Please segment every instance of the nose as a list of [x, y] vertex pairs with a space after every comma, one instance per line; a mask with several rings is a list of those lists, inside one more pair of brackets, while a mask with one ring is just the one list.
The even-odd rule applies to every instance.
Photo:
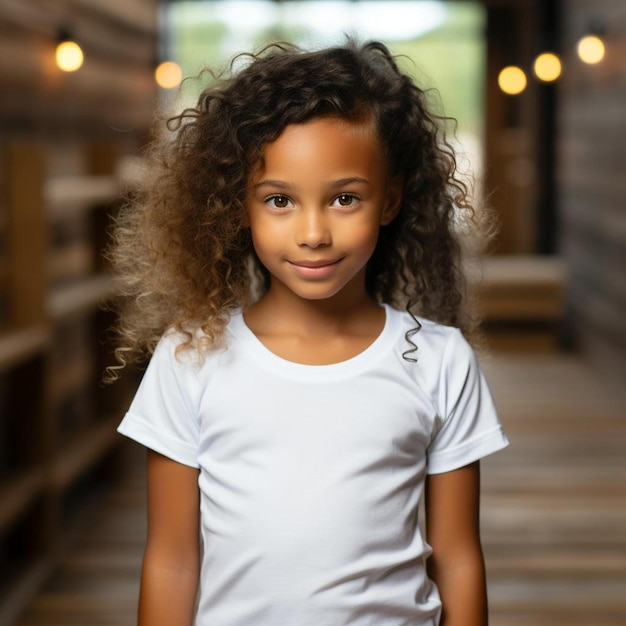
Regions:
[[298, 217], [297, 230], [296, 237], [298, 245], [313, 248], [330, 245], [332, 241], [331, 232], [327, 217], [324, 212], [318, 208], [308, 208], [302, 210]]

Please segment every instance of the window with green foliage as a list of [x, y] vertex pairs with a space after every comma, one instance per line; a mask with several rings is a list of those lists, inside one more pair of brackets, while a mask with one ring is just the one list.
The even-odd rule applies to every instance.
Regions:
[[288, 41], [311, 49], [339, 42], [349, 35], [361, 41], [376, 39], [385, 42], [395, 54], [402, 55], [401, 64], [423, 88], [434, 88], [432, 100], [437, 112], [457, 119], [456, 139], [467, 158], [469, 168], [480, 178], [483, 138], [485, 57], [485, 12], [482, 3], [469, 1], [402, 0], [223, 0], [180, 0], [169, 3], [167, 11], [169, 56], [181, 65], [184, 76], [192, 78], [184, 83], [175, 105], [177, 109], [192, 103], [210, 77], [207, 73], [195, 80], [207, 66], [216, 72], [223, 69], [237, 52], [256, 50], [273, 41]]

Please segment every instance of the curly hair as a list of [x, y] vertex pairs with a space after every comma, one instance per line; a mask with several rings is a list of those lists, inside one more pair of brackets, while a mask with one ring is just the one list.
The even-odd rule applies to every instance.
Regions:
[[110, 257], [120, 282], [122, 310], [119, 332], [122, 342], [116, 353], [120, 368], [152, 351], [164, 331], [173, 327], [187, 335], [181, 349], [199, 344], [202, 349], [220, 342], [231, 312], [254, 301], [254, 285], [267, 290], [268, 276], [255, 257], [249, 230], [245, 225], [245, 199], [248, 180], [262, 160], [263, 145], [276, 139], [287, 126], [327, 115], [354, 121], [372, 118], [389, 163], [390, 174], [403, 176], [402, 205], [396, 219], [381, 229], [377, 245], [366, 271], [366, 287], [371, 298], [468, 332], [471, 318], [463, 312], [464, 291], [460, 246], [453, 231], [460, 212], [474, 218], [466, 186], [457, 172], [455, 154], [445, 137], [443, 119], [428, 110], [428, 94], [402, 72], [386, 46], [378, 41], [359, 44], [349, 40], [345, 45], [307, 52], [289, 44], [272, 44], [259, 53], [235, 57], [244, 67], [221, 77], [201, 93], [197, 105], [168, 120], [168, 127], [176, 135], [155, 140], [148, 151], [151, 179], [119, 216]]

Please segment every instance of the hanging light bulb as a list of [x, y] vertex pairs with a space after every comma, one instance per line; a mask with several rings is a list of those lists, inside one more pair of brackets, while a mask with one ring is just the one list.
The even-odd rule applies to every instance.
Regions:
[[167, 89], [172, 89], [178, 86], [182, 80], [182, 69], [178, 64], [172, 61], [164, 61], [157, 66], [155, 70], [155, 79], [160, 88]]
[[602, 61], [605, 55], [605, 45], [602, 39], [597, 35], [589, 34], [584, 36], [578, 41], [577, 48], [577, 54], [582, 61], [587, 64], [596, 64]]
[[78, 70], [83, 65], [84, 59], [84, 55], [82, 50], [78, 43], [73, 39], [67, 31], [62, 30], [57, 39], [57, 45], [55, 53], [55, 57], [56, 63], [59, 69], [65, 72], [73, 72]]
[[540, 80], [544, 82], [554, 82], [560, 77], [562, 70], [562, 65], [558, 56], [551, 52], [545, 52], [539, 55], [538, 55], [534, 62], [533, 68], [535, 76]]
[[523, 92], [527, 85], [527, 80], [525, 72], [517, 66], [507, 66], [501, 70], [498, 76], [498, 85], [503, 92], [509, 95], [517, 95]]

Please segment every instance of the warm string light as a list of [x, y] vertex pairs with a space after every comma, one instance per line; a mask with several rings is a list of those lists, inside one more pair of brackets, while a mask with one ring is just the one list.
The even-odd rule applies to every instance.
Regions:
[[[544, 52], [537, 56], [533, 64], [533, 72], [536, 78], [541, 81], [546, 83], [556, 81], [560, 76], [562, 72], [562, 65], [559, 57], [555, 53], [549, 52]], [[498, 77], [498, 85], [503, 92], [508, 95], [519, 95], [526, 89], [528, 80], [526, 74], [523, 69], [515, 65], [511, 65], [502, 69]]]
[[533, 70], [536, 77], [543, 82], [554, 82], [560, 77], [562, 70], [562, 65], [558, 56], [551, 52], [544, 52], [536, 57], [533, 66]]
[[180, 85], [182, 78], [182, 69], [178, 64], [172, 61], [164, 61], [157, 66], [155, 70], [155, 79], [158, 85], [163, 89], [172, 89]]
[[[550, 83], [559, 79], [562, 73], [562, 63], [558, 55], [552, 52], [543, 52], [536, 57], [533, 64], [533, 73], [538, 80], [545, 83]], [[523, 92], [528, 84], [525, 72], [519, 66], [508, 66], [502, 69], [498, 77], [498, 85], [503, 92], [509, 95], [517, 95]], [[605, 47], [602, 39], [594, 35], [587, 35], [579, 40], [577, 47], [577, 52], [580, 59], [587, 64], [597, 64], [605, 57]]]
[[605, 45], [602, 39], [596, 35], [589, 34], [584, 36], [578, 41], [577, 48], [577, 53], [582, 62], [588, 64], [596, 64], [602, 61], [605, 55]]
[[[66, 31], [61, 31], [55, 53], [55, 58], [58, 68], [65, 72], [74, 72], [81, 68], [84, 62], [84, 54], [79, 44], [70, 37]], [[576, 49], [579, 59], [586, 64], [598, 64], [604, 59], [606, 52], [604, 41], [596, 34], [587, 34], [578, 41]], [[543, 82], [555, 82], [562, 74], [562, 64], [558, 56], [551, 52], [545, 52], [538, 55], [533, 64], [533, 71], [537, 79]], [[512, 65], [502, 69], [498, 77], [498, 85], [503, 92], [509, 95], [518, 95], [526, 89], [527, 83], [527, 78], [525, 73], [520, 67]], [[161, 89], [173, 89], [180, 85], [182, 78], [182, 71], [179, 65], [172, 61], [164, 61], [155, 68], [155, 80]]]
[[[64, 28], [59, 31], [55, 53], [55, 60], [58, 68], [64, 72], [74, 72], [81, 68], [84, 62], [84, 54], [80, 46], [73, 38], [67, 29]], [[182, 81], [182, 69], [178, 64], [172, 61], [166, 61], [159, 64], [156, 68], [154, 73], [157, 84], [163, 89], [172, 89], [178, 86]]]
[[[596, 19], [590, 25], [586, 34], [577, 41], [576, 52], [581, 62], [591, 65], [600, 63], [606, 55], [606, 47], [603, 38], [605, 28], [602, 20]], [[560, 78], [563, 71], [562, 61], [555, 52], [545, 51], [535, 57], [532, 68], [533, 73], [538, 82], [551, 83], [556, 81]], [[509, 95], [517, 95], [523, 92], [527, 85], [527, 79], [524, 70], [517, 66], [511, 65], [502, 69], [498, 77], [498, 85], [503, 92]]]
[[56, 64], [61, 71], [68, 72], [74, 72], [82, 67], [84, 60], [84, 54], [79, 44], [66, 34], [62, 34], [59, 38], [55, 53]]
[[509, 95], [517, 95], [523, 92], [527, 85], [527, 80], [525, 72], [519, 66], [507, 66], [500, 71], [498, 78], [498, 85], [503, 92]]

